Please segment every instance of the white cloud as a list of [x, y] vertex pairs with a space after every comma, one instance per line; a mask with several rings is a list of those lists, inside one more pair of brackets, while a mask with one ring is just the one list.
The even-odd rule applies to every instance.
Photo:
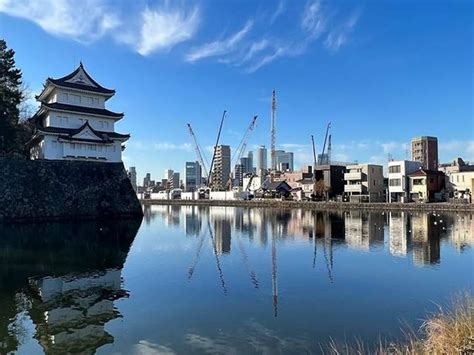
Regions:
[[138, 53], [145, 56], [155, 51], [168, 50], [177, 44], [192, 38], [197, 29], [199, 22], [199, 10], [196, 8], [189, 12], [181, 9], [168, 10], [163, 8], [163, 9], [150, 10], [148, 7], [142, 13], [142, 25], [136, 49]]
[[326, 26], [326, 19], [322, 12], [321, 3], [319, 0], [308, 2], [304, 10], [301, 21], [301, 27], [309, 34], [311, 38], [316, 38], [320, 36], [325, 30]]
[[253, 25], [253, 21], [248, 20], [243, 28], [226, 39], [214, 41], [193, 49], [186, 55], [185, 59], [189, 62], [194, 62], [205, 58], [224, 55], [232, 52], [237, 49], [237, 45], [241, 42], [251, 29]]
[[274, 49], [274, 51], [260, 58], [246, 70], [249, 74], [256, 71], [262, 67], [270, 63], [276, 59], [282, 56], [286, 53], [286, 49], [283, 47], [278, 47]]
[[155, 150], [164, 151], [179, 150], [186, 151], [190, 151], [193, 149], [192, 148], [191, 144], [187, 143], [177, 144], [166, 142], [159, 142], [161, 143], [156, 143], [152, 146]]
[[337, 26], [332, 30], [328, 34], [324, 43], [325, 47], [329, 50], [333, 52], [337, 51], [343, 45], [348, 41], [348, 38], [357, 23], [360, 16], [360, 12], [356, 12], [351, 15], [349, 19], [339, 26]]
[[189, 10], [183, 7], [170, 7], [167, 1], [163, 2], [163, 6], [152, 9], [146, 7], [138, 12], [133, 11], [125, 16], [121, 15], [104, 0], [81, 0], [80, 4], [75, 0], [0, 0], [0, 11], [9, 15], [27, 19], [37, 24], [45, 31], [56, 36], [65, 37], [83, 43], [92, 42], [108, 35], [121, 43], [125, 43], [140, 54], [145, 56], [157, 51], [165, 51], [180, 43], [190, 39], [195, 35], [200, 21], [200, 15], [198, 7]]
[[120, 25], [120, 19], [114, 12], [106, 8], [104, 1], [100, 0], [83, 0], [79, 7], [77, 1], [71, 0], [38, 0], [34, 1], [22, 0], [0, 0], [0, 11], [11, 16], [27, 19], [34, 22], [47, 32], [57, 36], [67, 37], [80, 42], [91, 42], [101, 37], [108, 32]]
[[280, 15], [284, 12], [285, 8], [285, 4], [283, 0], [280, 0], [277, 7], [275, 11], [272, 15], [270, 19], [270, 24], [273, 24]]

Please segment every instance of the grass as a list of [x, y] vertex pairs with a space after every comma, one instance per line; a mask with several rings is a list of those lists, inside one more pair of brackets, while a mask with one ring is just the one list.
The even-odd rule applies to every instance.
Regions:
[[405, 331], [405, 340], [397, 343], [394, 343], [381, 340], [374, 346], [370, 346], [358, 340], [352, 343], [339, 344], [333, 341], [326, 345], [320, 347], [323, 353], [338, 355], [347, 354], [374, 354], [378, 355], [395, 354], [474, 354], [474, 299], [470, 293], [466, 293], [455, 298], [447, 311], [439, 306], [438, 311], [425, 320], [420, 328], [419, 332], [409, 331]]

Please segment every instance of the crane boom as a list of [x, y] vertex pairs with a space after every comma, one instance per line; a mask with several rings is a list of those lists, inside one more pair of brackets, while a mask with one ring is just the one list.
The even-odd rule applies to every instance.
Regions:
[[275, 152], [276, 146], [275, 148], [276, 142], [276, 129], [275, 125], [276, 117], [276, 93], [274, 89], [272, 93], [271, 115], [271, 168], [273, 172], [276, 171], [276, 161]]
[[314, 139], [314, 137], [315, 136], [311, 135], [312, 144], [313, 158], [313, 165], [314, 163], [313, 170], [313, 174], [312, 178], [313, 182], [313, 195], [316, 196], [316, 171], [315, 173], [317, 159], [316, 154]]
[[325, 137], [324, 141], [323, 148], [321, 156], [319, 160], [319, 164], [323, 164], [325, 150], [328, 137], [329, 130], [331, 126], [331, 125], [330, 121], [327, 126]]
[[189, 132], [194, 142], [194, 146], [197, 157], [199, 161], [199, 162], [204, 170], [205, 175], [207, 182], [209, 178], [209, 177], [207, 169], [207, 165], [205, 163], [200, 146], [199, 145], [195, 134], [192, 128], [190, 122], [186, 125], [188, 126]]
[[222, 129], [224, 120], [228, 111], [224, 110], [223, 113], [220, 124], [216, 141], [216, 144], [215, 144], [212, 158], [208, 176], [209, 176], [209, 186], [210, 186], [212, 179], [212, 170], [215, 158], [217, 147], [219, 142]]
[[235, 157], [236, 158], [232, 159], [233, 164], [231, 166], [233, 167], [228, 180], [226, 188], [227, 187], [233, 188], [232, 187], [232, 177], [235, 172], [235, 167], [241, 159], [246, 150], [247, 144], [251, 133], [254, 129], [256, 124], [256, 121], [258, 116], [256, 114], [252, 119], [240, 142], [238, 147], [236, 148]]

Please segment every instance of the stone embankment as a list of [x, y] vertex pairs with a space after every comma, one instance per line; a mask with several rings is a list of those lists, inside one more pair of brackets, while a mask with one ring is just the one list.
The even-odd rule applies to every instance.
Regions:
[[439, 211], [462, 212], [474, 212], [474, 204], [431, 203], [359, 203], [337, 202], [314, 202], [292, 201], [268, 200], [251, 200], [249, 201], [237, 200], [162, 200], [142, 199], [140, 201], [145, 204], [176, 205], [190, 205], [213, 206], [257, 207], [274, 208], [298, 208], [320, 210], [355, 210], [378, 211]]
[[0, 158], [0, 222], [18, 221], [23, 222], [80, 219], [102, 219], [130, 217], [139, 217], [143, 216], [142, 208], [127, 176], [122, 163], [114, 163], [75, 161], [33, 161], [9, 158]]

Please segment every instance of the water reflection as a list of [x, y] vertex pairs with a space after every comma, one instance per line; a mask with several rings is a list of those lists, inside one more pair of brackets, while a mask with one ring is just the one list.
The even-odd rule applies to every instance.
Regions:
[[105, 344], [113, 342], [113, 338], [104, 328], [106, 322], [121, 316], [114, 306], [114, 301], [127, 296], [127, 292], [122, 289], [121, 271], [132, 243], [140, 225], [140, 221], [88, 222], [77, 224], [59, 223], [53, 224], [0, 226], [0, 283], [0, 354], [17, 351], [26, 330], [17, 317], [28, 314], [36, 330], [34, 336], [45, 353], [64, 353], [69, 352], [94, 353], [97, 348]]
[[[207, 232], [206, 221], [210, 221], [215, 238], [216, 252], [219, 256], [231, 253], [235, 248], [242, 249], [235, 245], [241, 236], [252, 241], [256, 240], [261, 246], [265, 247], [274, 240], [297, 239], [302, 238], [315, 241], [315, 250], [320, 243], [332, 265], [333, 248], [342, 245], [353, 249], [365, 251], [382, 248], [387, 244], [391, 255], [397, 257], [412, 255], [414, 264], [420, 266], [438, 264], [441, 260], [441, 250], [440, 243], [445, 240], [451, 243], [461, 252], [473, 244], [474, 223], [472, 214], [458, 214], [426, 212], [393, 212], [369, 213], [361, 211], [335, 212], [303, 210], [265, 209], [254, 208], [250, 209], [229, 207], [171, 206], [153, 205], [145, 207], [145, 217], [148, 224], [155, 218], [160, 218], [166, 225], [184, 229], [187, 236], [197, 236]], [[232, 234], [238, 234], [239, 238], [234, 238]]]

